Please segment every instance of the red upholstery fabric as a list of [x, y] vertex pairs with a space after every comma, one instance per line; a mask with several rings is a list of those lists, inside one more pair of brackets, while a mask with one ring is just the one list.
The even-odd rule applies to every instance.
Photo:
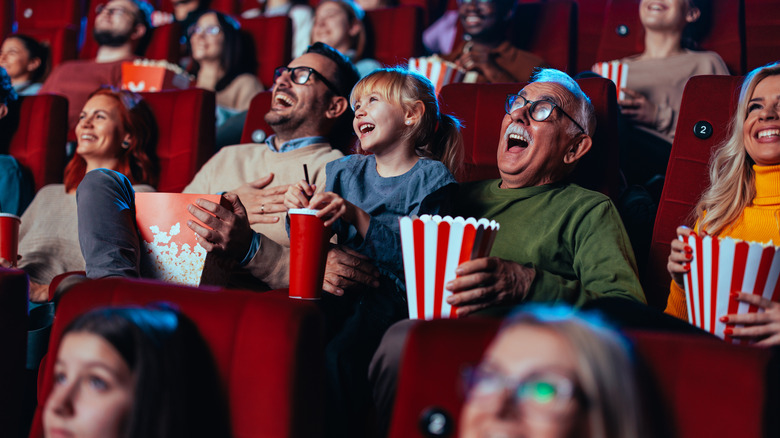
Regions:
[[9, 150], [9, 154], [13, 156], [25, 167], [31, 171], [36, 191], [47, 184], [58, 183], [62, 181], [65, 161], [65, 143], [67, 132], [67, 99], [61, 96], [53, 95], [22, 96], [18, 127], [12, 138]]
[[15, 12], [15, 6], [14, 1], [4, 1], [0, 6], [0, 37], [4, 40], [6, 36], [12, 32], [12, 27], [14, 22]]
[[[678, 438], [689, 438], [709, 436], [729, 436], [752, 437], [767, 436], [776, 421], [771, 402], [776, 370], [770, 350], [751, 347], [734, 346], [712, 338], [668, 333], [633, 332], [628, 335], [633, 338], [641, 360], [647, 367], [653, 382], [641, 382], [646, 385], [655, 383], [660, 401], [648, 398], [648, 402], [660, 402], [661, 406], [647, 406], [651, 413], [666, 411], [663, 418], [650, 417], [652, 423], [671, 420]], [[450, 436], [457, 436], [458, 421], [463, 400], [463, 392], [460, 386], [460, 373], [464, 366], [476, 364], [497, 330], [498, 320], [467, 318], [460, 320], [443, 320], [419, 323], [411, 332], [404, 351], [390, 434], [391, 438], [433, 436], [423, 434], [418, 423], [424, 411], [435, 406], [447, 412], [453, 418], [455, 429]], [[765, 413], [770, 424], [764, 424]]]
[[270, 110], [272, 91], [266, 91], [258, 94], [252, 99], [247, 115], [242, 133], [241, 143], [254, 143], [252, 136], [256, 130], [261, 130], [265, 133], [265, 137], [270, 137], [274, 132], [264, 119], [264, 115]]
[[[742, 1], [729, 0], [712, 0], [712, 17], [710, 31], [700, 42], [701, 49], [715, 51], [722, 57], [732, 74], [742, 74], [744, 70], [744, 42], [745, 38], [744, 21]], [[604, 21], [602, 35], [597, 55], [597, 61], [608, 61], [639, 53], [644, 50], [644, 30], [640, 22], [638, 11], [639, 0], [609, 0]], [[619, 35], [615, 30], [622, 25], [628, 26], [628, 34], [624, 36]]]
[[0, 426], [3, 436], [16, 437], [21, 436], [24, 426], [20, 420], [22, 416], [25, 385], [26, 359], [26, 345], [28, 320], [27, 313], [28, 279], [27, 275], [23, 270], [0, 268], [0, 348], [2, 359], [0, 363]]
[[76, 59], [77, 53], [78, 27], [73, 25], [57, 28], [33, 28], [24, 30], [24, 34], [32, 37], [39, 41], [49, 45], [51, 52], [51, 67], [55, 67], [64, 61]]
[[[727, 137], [729, 121], [737, 105], [738, 93], [737, 89], [741, 81], [741, 77], [727, 76], [697, 76], [689, 80], [684, 91], [674, 142], [672, 148], [664, 186], [656, 217], [648, 262], [643, 277], [643, 286], [649, 306], [665, 309], [671, 280], [666, 268], [667, 260], [670, 250], [670, 242], [676, 238], [676, 227], [684, 224], [692, 226], [690, 218], [701, 192], [709, 185], [708, 164], [713, 147]], [[694, 125], [700, 121], [709, 122], [713, 128], [713, 135], [707, 139], [700, 139], [694, 135]]]
[[[212, 350], [228, 394], [233, 431], [235, 438], [264, 437], [310, 437], [319, 435], [322, 427], [322, 384], [323, 322], [319, 310], [312, 303], [288, 299], [286, 291], [263, 293], [229, 290], [199, 289], [141, 280], [106, 279], [78, 284], [68, 291], [59, 304], [49, 346], [50, 355], [56, 355], [63, 330], [76, 316], [90, 309], [108, 305], [144, 304], [162, 301], [170, 302], [194, 320]], [[39, 403], [30, 437], [41, 437], [41, 411], [52, 386], [53, 360], [47, 359], [41, 370], [43, 374], [38, 396]]]
[[160, 176], [157, 190], [163, 192], [180, 192], [193, 178], [202, 165], [213, 155], [215, 147], [215, 96], [213, 92], [196, 88], [186, 90], [151, 93], [141, 93], [154, 113], [159, 129], [159, 136], [157, 148], [157, 155], [160, 166]]
[[[422, 37], [423, 25], [423, 13], [420, 8], [413, 6], [400, 6], [393, 8], [376, 9], [366, 12], [365, 23], [369, 45], [365, 56], [372, 58], [385, 65], [408, 65], [408, 58], [423, 55]], [[373, 41], [373, 51], [371, 45]]]
[[575, 0], [558, 0], [550, 2], [522, 3], [517, 5], [517, 10], [509, 27], [510, 39], [515, 46], [531, 52], [543, 58], [549, 66], [571, 74], [575, 74], [576, 58], [576, 27], [578, 8]]
[[[16, 0], [16, 18], [19, 32], [24, 33], [27, 29], [42, 28], [57, 28], [71, 25], [79, 27], [82, 13], [80, 0]], [[10, 2], [15, 0], [6, 0]]]
[[[208, 8], [222, 12], [227, 14], [234, 15], [238, 12], [238, 0], [212, 0]], [[173, 2], [170, 0], [160, 0], [160, 10], [173, 13]], [[256, 4], [256, 0], [254, 0]]]
[[609, 0], [577, 0], [578, 8], [577, 33], [577, 47], [576, 72], [590, 70], [593, 64], [598, 61], [597, 56], [598, 48], [604, 28], [604, 21], [606, 6]]
[[[516, 93], [525, 86], [525, 82], [517, 84], [449, 84], [441, 90], [442, 111], [454, 115], [463, 121], [464, 127], [462, 131], [466, 150], [461, 181], [473, 181], [498, 177], [496, 150], [499, 141], [501, 122], [505, 114], [503, 109], [506, 95]], [[619, 163], [616, 123], [617, 111], [616, 94], [614, 84], [602, 77], [577, 80], [583, 90], [591, 99], [597, 113], [597, 124], [594, 136], [594, 146], [578, 166], [574, 181], [583, 186], [606, 194], [614, 198], [617, 196], [619, 177], [618, 169]]]
[[266, 89], [270, 89], [273, 84], [274, 68], [281, 66], [285, 66], [291, 61], [292, 41], [292, 20], [286, 16], [277, 16], [275, 17], [261, 17], [240, 20], [242, 31], [249, 34], [253, 43], [258, 62], [258, 69], [256, 74]]
[[746, 73], [753, 69], [774, 61], [780, 60], [780, 0], [746, 0], [745, 6], [746, 56], [747, 60]]

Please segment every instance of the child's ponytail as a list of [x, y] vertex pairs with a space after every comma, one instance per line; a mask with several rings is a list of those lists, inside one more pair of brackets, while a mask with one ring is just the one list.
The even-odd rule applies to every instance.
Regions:
[[464, 147], [462, 135], [460, 131], [461, 127], [460, 121], [455, 117], [445, 114], [440, 114], [438, 124], [431, 143], [431, 148], [432, 158], [436, 159], [442, 162], [456, 178], [460, 177], [459, 173], [461, 169], [463, 160], [463, 151]]

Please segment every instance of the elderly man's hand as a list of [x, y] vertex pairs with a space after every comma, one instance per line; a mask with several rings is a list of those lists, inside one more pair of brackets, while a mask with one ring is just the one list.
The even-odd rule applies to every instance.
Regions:
[[487, 307], [519, 303], [525, 298], [536, 274], [534, 270], [514, 262], [494, 257], [471, 260], [462, 264], [455, 270], [458, 277], [450, 282], [445, 286], [454, 294], [447, 299], [448, 304], [458, 307], [458, 315], [466, 315]]
[[337, 296], [342, 296], [345, 290], [354, 287], [378, 287], [379, 272], [370, 262], [367, 257], [355, 251], [343, 246], [333, 246], [328, 253], [323, 286], [323, 290]]
[[242, 261], [248, 252], [253, 234], [247, 218], [247, 212], [238, 197], [232, 193], [228, 193], [223, 196], [230, 202], [230, 209], [205, 199], [196, 200], [197, 206], [189, 205], [188, 210], [192, 215], [208, 227], [207, 228], [192, 220], [187, 221], [187, 226], [196, 233], [198, 241], [208, 252], [217, 251], [224, 253], [238, 262]]
[[238, 195], [247, 212], [250, 224], [254, 224], [261, 223], [265, 224], [276, 223], [281, 219], [277, 216], [269, 216], [270, 214], [284, 212], [288, 211], [284, 204], [284, 197], [290, 185], [283, 185], [272, 187], [266, 187], [274, 180], [274, 174], [272, 173], [262, 178], [245, 184], [230, 192]]

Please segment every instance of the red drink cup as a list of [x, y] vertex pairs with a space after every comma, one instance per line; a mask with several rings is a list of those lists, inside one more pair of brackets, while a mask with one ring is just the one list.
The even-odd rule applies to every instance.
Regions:
[[10, 262], [13, 266], [17, 265], [20, 219], [18, 216], [12, 214], [0, 213], [0, 257], [4, 258]]
[[322, 220], [315, 216], [318, 210], [306, 209], [290, 209], [288, 212], [290, 219], [290, 276], [289, 297], [301, 299], [312, 300], [320, 299], [322, 289], [329, 237]]

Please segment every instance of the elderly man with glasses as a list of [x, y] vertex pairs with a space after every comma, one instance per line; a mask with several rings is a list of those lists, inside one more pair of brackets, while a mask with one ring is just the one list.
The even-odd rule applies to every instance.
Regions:
[[[462, 184], [457, 199], [456, 213], [463, 216], [483, 217], [496, 220], [501, 225], [490, 256], [463, 263], [457, 269], [458, 277], [444, 286], [453, 293], [446, 301], [458, 308], [458, 317], [473, 314], [504, 316], [516, 305], [527, 302], [565, 302], [579, 307], [599, 298], [615, 298], [633, 309], [635, 304], [645, 302], [632, 249], [617, 210], [606, 195], [585, 189], [567, 181], [579, 160], [590, 150], [596, 120], [594, 108], [577, 83], [564, 73], [549, 68], [536, 73], [534, 80], [516, 95], [509, 95], [506, 100], [497, 157], [501, 179]], [[392, 409], [399, 361], [404, 342], [415, 321], [405, 320], [388, 329], [372, 362], [369, 377], [373, 384], [380, 428], [386, 430]]]
[[151, 16], [153, 9], [150, 4], [140, 0], [111, 0], [97, 6], [92, 36], [98, 44], [97, 54], [94, 59], [68, 61], [55, 68], [44, 83], [39, 93], [50, 93], [64, 95], [69, 103], [68, 123], [69, 128], [75, 128], [79, 114], [90, 94], [102, 85], [121, 86], [121, 64], [144, 54], [152, 33]]

